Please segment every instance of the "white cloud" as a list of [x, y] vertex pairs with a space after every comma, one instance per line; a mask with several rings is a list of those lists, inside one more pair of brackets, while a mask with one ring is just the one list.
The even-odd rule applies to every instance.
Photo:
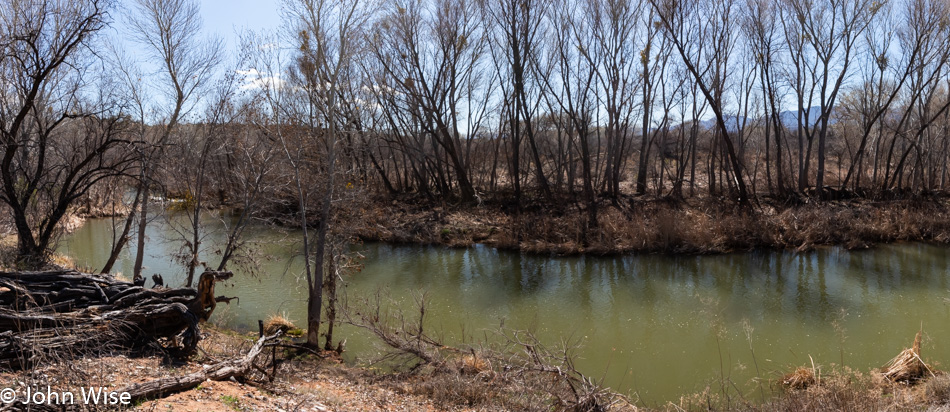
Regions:
[[275, 75], [264, 74], [255, 68], [251, 68], [247, 70], [237, 70], [236, 73], [244, 77], [244, 83], [240, 86], [241, 90], [258, 90], [266, 88], [274, 90], [282, 88], [285, 83], [281, 78], [279, 73]]

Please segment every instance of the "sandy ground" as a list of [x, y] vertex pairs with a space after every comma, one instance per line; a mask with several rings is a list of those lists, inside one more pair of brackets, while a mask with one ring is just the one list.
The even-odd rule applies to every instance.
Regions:
[[[363, 369], [348, 367], [337, 360], [307, 357], [281, 363], [275, 378], [271, 383], [267, 376], [259, 372], [252, 373], [248, 381], [206, 381], [196, 388], [162, 398], [131, 405], [134, 410], [155, 411], [427, 411], [447, 410], [434, 406], [431, 400], [401, 391], [398, 386]], [[254, 337], [206, 328], [208, 332], [199, 347], [199, 353], [194, 361], [176, 365], [164, 363], [160, 357], [103, 356], [52, 362], [29, 371], [7, 372], [0, 373], [0, 388], [15, 388], [19, 400], [25, 398], [27, 387], [44, 391], [50, 386], [53, 392], [72, 392], [79, 410], [112, 410], [125, 408], [107, 407], [82, 407], [82, 388], [94, 387], [119, 392], [127, 385], [162, 378], [179, 376], [198, 371], [203, 367], [244, 353], [251, 345]], [[270, 366], [270, 352], [265, 350], [265, 355], [259, 356], [257, 364]]]

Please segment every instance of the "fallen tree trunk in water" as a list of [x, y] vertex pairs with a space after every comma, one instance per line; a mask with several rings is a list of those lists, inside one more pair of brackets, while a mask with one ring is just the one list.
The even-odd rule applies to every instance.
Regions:
[[170, 289], [148, 289], [104, 275], [85, 274], [74, 271], [63, 270], [43, 272], [0, 272], [0, 368], [19, 369], [41, 361], [44, 356], [81, 356], [89, 353], [132, 352], [148, 348], [163, 348], [176, 357], [191, 354], [197, 344], [199, 336], [197, 325], [199, 321], [207, 320], [214, 308], [214, 282], [234, 276], [229, 272], [207, 271], [201, 275], [198, 291], [190, 288]]
[[240, 378], [249, 372], [256, 358], [261, 352], [267, 342], [275, 339], [280, 336], [282, 331], [273, 335], [261, 337], [242, 359], [224, 361], [213, 365], [207, 366], [201, 371], [182, 376], [162, 378], [142, 383], [133, 384], [122, 389], [118, 392], [126, 392], [130, 394], [132, 402], [149, 399], [160, 398], [175, 393], [192, 389], [208, 380], [221, 381], [233, 378]]

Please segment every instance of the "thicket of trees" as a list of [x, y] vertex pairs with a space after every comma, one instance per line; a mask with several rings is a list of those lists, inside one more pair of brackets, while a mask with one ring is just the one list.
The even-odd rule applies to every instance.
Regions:
[[[682, 197], [698, 193], [748, 203], [756, 194], [825, 196], [830, 191], [846, 190], [866, 196], [945, 189], [946, 183], [950, 26], [944, 1], [791, 0], [781, 1], [587, 1], [479, 0], [392, 1], [382, 3], [361, 15], [362, 24], [352, 28], [344, 77], [326, 84], [336, 90], [336, 118], [317, 125], [334, 135], [347, 170], [391, 193], [416, 193], [432, 199], [453, 199], [474, 204], [489, 195], [520, 207], [526, 202], [553, 202], [566, 196], [579, 201], [594, 226], [599, 201], [635, 194]], [[273, 67], [263, 78], [277, 78], [286, 67]]]
[[[132, 211], [120, 229], [106, 273], [137, 222], [141, 252], [150, 215], [148, 196], [158, 192], [185, 200], [176, 207], [190, 218], [177, 228], [182, 238], [181, 261], [194, 276], [204, 237], [198, 213], [212, 203], [238, 206], [238, 219], [231, 221], [218, 269], [224, 269], [241, 248], [243, 228], [256, 217], [277, 218], [300, 226], [311, 302], [311, 341], [316, 344], [325, 279], [336, 263], [334, 220], [347, 209], [335, 205], [376, 192], [477, 205], [490, 199], [517, 213], [530, 205], [566, 206], [585, 216], [588, 230], [598, 225], [598, 207], [632, 196], [707, 196], [750, 206], [760, 195], [821, 197], [842, 191], [868, 197], [946, 189], [950, 151], [950, 5], [944, 0], [552, 0], [288, 0], [283, 3], [284, 27], [272, 33], [244, 33], [241, 49], [228, 55], [220, 40], [203, 37], [194, 0], [137, 0], [120, 8], [109, 0], [2, 0], [0, 7], [0, 197], [15, 224], [21, 261], [44, 261], [60, 221], [81, 198], [103, 188], [128, 187]], [[106, 32], [119, 18], [136, 50], [134, 54], [114, 46]], [[141, 256], [134, 277], [141, 280]]]
[[580, 195], [595, 222], [597, 197], [619, 198], [623, 193], [621, 182], [635, 182], [626, 193], [684, 196], [683, 187], [747, 202], [753, 192], [783, 195], [827, 186], [870, 193], [909, 188], [914, 191], [943, 189], [946, 179], [947, 75], [948, 25], [945, 1], [874, 2], [870, 1], [573, 1], [484, 1], [387, 2], [373, 16], [366, 46], [358, 51], [359, 73], [348, 86], [363, 103], [352, 114], [348, 130], [363, 137], [350, 150], [362, 171], [371, 167], [386, 190], [472, 201], [480, 193], [506, 193], [519, 205], [528, 190], [532, 199], [550, 200], [555, 194]]

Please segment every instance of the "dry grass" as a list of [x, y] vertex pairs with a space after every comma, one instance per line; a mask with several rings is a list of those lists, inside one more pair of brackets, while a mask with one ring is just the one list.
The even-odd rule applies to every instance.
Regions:
[[817, 383], [816, 374], [813, 368], [799, 367], [793, 372], [785, 375], [782, 380], [782, 384], [787, 387], [794, 390], [801, 390], [809, 388]]
[[15, 235], [5, 235], [0, 237], [0, 270], [13, 270], [16, 266], [16, 241], [17, 239]]
[[512, 410], [513, 402], [506, 396], [502, 396], [502, 388], [497, 384], [480, 380], [448, 373], [437, 373], [419, 377], [402, 377], [390, 383], [391, 387], [410, 395], [421, 396], [432, 400], [434, 405], [441, 410], [450, 410], [459, 406], [501, 410]]
[[273, 314], [264, 322], [264, 335], [271, 335], [279, 331], [286, 333], [297, 328], [294, 323], [281, 314]]
[[791, 393], [762, 405], [746, 410], [783, 412], [814, 411], [853, 411], [857, 412], [876, 411], [920, 410], [921, 405], [907, 402], [903, 398], [885, 397], [867, 388], [851, 384], [844, 384], [834, 383]]
[[[802, 367], [782, 377], [777, 383], [784, 385], [765, 400], [749, 400], [738, 395], [726, 396], [713, 389], [683, 397], [676, 404], [672, 403], [658, 409], [668, 411], [710, 411], [787, 412], [810, 411], [920, 411], [924, 410], [941, 411], [950, 410], [950, 377], [939, 374], [934, 377], [924, 377], [917, 385], [890, 382], [877, 370], [865, 374], [848, 368], [834, 368], [828, 373], [822, 375], [820, 381], [815, 377], [814, 367]], [[790, 379], [808, 384], [804, 387], [796, 387], [785, 382]]]
[[920, 357], [921, 342], [921, 332], [917, 332], [916, 336], [912, 347], [904, 350], [884, 366], [882, 373], [885, 378], [892, 382], [915, 382], [925, 377], [935, 377], [934, 373], [931, 369]]
[[921, 386], [923, 393], [923, 399], [929, 403], [935, 405], [950, 405], [950, 375], [944, 374], [940, 374], [925, 380]]
[[457, 370], [464, 375], [480, 375], [491, 376], [492, 368], [491, 360], [484, 356], [480, 356], [473, 351], [471, 354], [464, 355], [458, 360]]

